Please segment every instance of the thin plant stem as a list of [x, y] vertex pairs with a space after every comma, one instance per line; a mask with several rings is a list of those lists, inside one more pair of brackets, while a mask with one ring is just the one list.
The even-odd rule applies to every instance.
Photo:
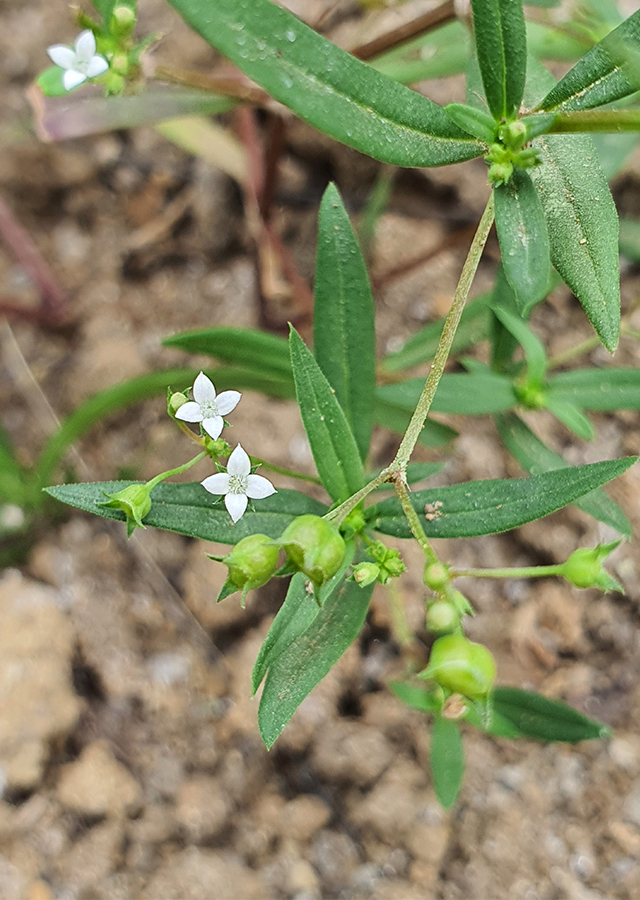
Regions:
[[461, 577], [494, 578], [527, 578], [557, 576], [562, 574], [562, 565], [548, 565], [548, 566], [513, 568], [477, 569], [473, 568], [469, 569], [457, 569], [453, 568], [449, 569], [449, 574], [452, 579]]
[[405, 647], [410, 646], [413, 642], [413, 633], [408, 621], [400, 590], [396, 581], [392, 579], [386, 586], [390, 609], [393, 635], [400, 646]]
[[186, 471], [207, 456], [207, 452], [203, 451], [186, 463], [182, 465], [159, 474], [149, 481], [147, 484], [150, 490], [162, 481], [170, 477], [181, 474]]
[[259, 465], [266, 470], [291, 478], [308, 482], [313, 484], [322, 485], [321, 481], [318, 477], [298, 472], [289, 468], [268, 462], [254, 456], [250, 456], [251, 465]]
[[553, 133], [583, 133], [588, 132], [615, 133], [640, 131], [640, 109], [620, 109], [618, 110], [585, 110], [558, 114], [548, 132]]
[[581, 355], [590, 351], [596, 347], [601, 343], [600, 339], [596, 334], [581, 342], [559, 353], [548, 360], [547, 369], [555, 368]]
[[394, 480], [394, 487], [412, 532], [424, 553], [428, 564], [437, 564], [439, 560], [428, 539], [420, 522], [418, 515], [411, 502], [409, 491], [403, 473], [399, 473]]
[[489, 198], [464, 264], [451, 308], [445, 322], [433, 362], [419, 401], [393, 462], [379, 473], [373, 480], [325, 516], [326, 519], [340, 525], [353, 509], [380, 485], [388, 481], [394, 481], [397, 473], [404, 473], [429, 411], [448, 358], [467, 297], [494, 219], [494, 201], [492, 192]]
[[425, 422], [451, 350], [457, 328], [485, 245], [494, 219], [494, 199], [492, 191], [466, 258], [450, 310], [447, 316], [432, 365], [420, 398], [392, 465], [400, 469], [405, 469]]

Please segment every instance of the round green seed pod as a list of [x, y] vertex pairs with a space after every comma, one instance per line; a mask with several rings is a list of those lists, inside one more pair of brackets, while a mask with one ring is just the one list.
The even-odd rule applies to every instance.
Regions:
[[297, 570], [303, 573], [318, 587], [327, 583], [340, 568], [345, 557], [345, 543], [337, 528], [322, 518], [309, 514], [296, 518], [284, 531], [279, 542], [287, 554], [289, 560]]
[[437, 601], [428, 607], [426, 615], [426, 626], [429, 631], [442, 634], [452, 632], [457, 628], [460, 622], [460, 615], [454, 606], [450, 603], [446, 601]]
[[478, 700], [487, 696], [495, 680], [496, 674], [495, 661], [487, 648], [480, 644], [472, 642], [460, 634], [449, 634], [437, 639], [433, 645], [427, 669], [422, 673], [420, 677], [433, 679], [442, 687], [452, 693], [459, 693], [473, 700]]
[[223, 561], [229, 568], [228, 581], [239, 589], [251, 589], [259, 587], [267, 583], [274, 574], [278, 566], [279, 546], [271, 538], [263, 534], [253, 534], [239, 541]]

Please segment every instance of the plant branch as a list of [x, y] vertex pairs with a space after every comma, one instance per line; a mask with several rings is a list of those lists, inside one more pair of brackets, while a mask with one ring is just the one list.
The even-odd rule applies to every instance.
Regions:
[[562, 574], [562, 565], [548, 565], [550, 566], [501, 568], [489, 569], [457, 569], [453, 568], [449, 569], [449, 573], [452, 579], [461, 577], [494, 578], [525, 578], [558, 576]]
[[450, 353], [455, 335], [476, 271], [494, 219], [494, 199], [492, 191], [465, 261], [450, 311], [447, 316], [434, 359], [418, 403], [392, 465], [394, 469], [405, 469], [420, 434], [423, 428]]
[[548, 132], [552, 133], [579, 133], [590, 132], [613, 133], [640, 131], [640, 109], [606, 110], [589, 110], [565, 113], [559, 113]]
[[439, 563], [438, 557], [433, 549], [421, 524], [418, 515], [411, 502], [407, 485], [403, 472], [398, 472], [393, 481], [395, 490], [412, 532], [424, 553], [428, 564], [430, 565]]

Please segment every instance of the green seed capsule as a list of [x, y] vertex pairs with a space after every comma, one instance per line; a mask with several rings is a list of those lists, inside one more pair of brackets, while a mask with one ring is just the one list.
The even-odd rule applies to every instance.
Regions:
[[460, 625], [460, 616], [458, 612], [452, 604], [446, 601], [437, 601], [428, 607], [426, 615], [426, 626], [429, 631], [442, 634], [452, 632]]
[[345, 542], [336, 527], [320, 517], [310, 514], [297, 517], [284, 531], [279, 542], [286, 552], [289, 560], [297, 570], [303, 573], [318, 587], [327, 583], [340, 568], [345, 556]]
[[434, 680], [443, 688], [453, 693], [459, 693], [473, 700], [478, 700], [487, 696], [494, 682], [496, 675], [495, 662], [490, 652], [483, 645], [472, 642], [461, 634], [450, 634], [437, 639], [433, 645], [428, 666], [419, 677]]
[[228, 580], [235, 588], [249, 590], [266, 584], [274, 574], [278, 565], [279, 547], [272, 539], [263, 534], [252, 534], [241, 540], [223, 560], [229, 569]]

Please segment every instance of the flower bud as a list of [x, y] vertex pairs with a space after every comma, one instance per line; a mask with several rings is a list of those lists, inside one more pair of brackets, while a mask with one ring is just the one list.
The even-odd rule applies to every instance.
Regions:
[[431, 604], [427, 609], [426, 618], [426, 626], [429, 631], [436, 633], [447, 633], [455, 631], [458, 627], [460, 623], [460, 616], [454, 606], [449, 602], [442, 600]]
[[560, 572], [564, 578], [577, 587], [582, 588], [597, 587], [607, 592], [613, 590], [624, 592], [622, 586], [602, 567], [602, 563], [609, 554], [619, 545], [620, 541], [604, 545], [600, 545], [594, 548], [582, 548], [575, 551], [561, 567]]
[[434, 643], [427, 668], [419, 674], [421, 678], [434, 680], [443, 688], [455, 694], [460, 694], [472, 700], [480, 700], [488, 696], [496, 676], [496, 667], [492, 655], [483, 645], [472, 642], [460, 634], [451, 634], [438, 638]]
[[119, 5], [114, 9], [112, 19], [112, 32], [120, 34], [129, 34], [135, 25], [136, 17], [135, 12], [128, 6]]
[[276, 571], [278, 564], [279, 548], [276, 542], [266, 535], [257, 533], [250, 535], [238, 542], [227, 556], [222, 560], [229, 568], [228, 581], [237, 588], [248, 590], [262, 586], [270, 580]]
[[175, 417], [175, 414], [181, 406], [188, 402], [187, 396], [181, 392], [173, 392], [168, 396], [167, 403], [167, 409], [168, 413], [171, 417]]
[[528, 132], [527, 125], [521, 121], [516, 120], [504, 126], [500, 130], [502, 139], [507, 146], [512, 149], [518, 150], [526, 143], [528, 136]]
[[449, 583], [449, 575], [446, 567], [440, 563], [435, 563], [426, 566], [423, 577], [424, 584], [432, 590], [436, 592], [441, 590]]
[[122, 490], [113, 494], [104, 493], [108, 501], [97, 504], [103, 507], [120, 509], [125, 512], [127, 523], [127, 536], [130, 537], [136, 527], [145, 527], [141, 521], [150, 511], [152, 503], [149, 495], [154, 485], [149, 486], [149, 482], [144, 484], [133, 484]]
[[511, 162], [500, 163], [496, 162], [491, 165], [489, 169], [488, 178], [489, 183], [495, 185], [496, 187], [508, 183], [513, 173], [513, 166]]
[[380, 567], [378, 564], [371, 562], [364, 562], [355, 566], [353, 572], [353, 578], [355, 582], [364, 588], [378, 579], [380, 572]]
[[296, 569], [306, 575], [316, 587], [320, 587], [330, 580], [341, 567], [345, 554], [345, 546], [344, 541], [337, 528], [319, 516], [308, 514], [299, 517], [292, 521], [282, 534], [279, 543], [285, 550], [289, 560]]

